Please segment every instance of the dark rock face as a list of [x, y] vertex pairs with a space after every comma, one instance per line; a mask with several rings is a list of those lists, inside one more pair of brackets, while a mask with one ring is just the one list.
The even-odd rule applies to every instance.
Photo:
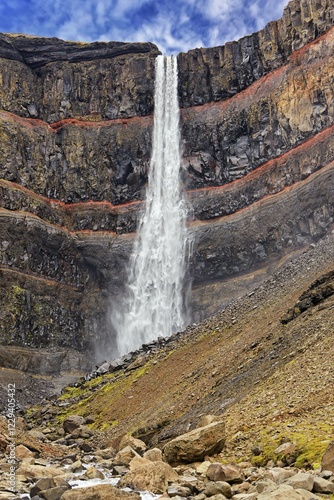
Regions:
[[[158, 49], [151, 44], [100, 43], [84, 44], [12, 35], [0, 35], [0, 92], [0, 260], [1, 288], [0, 337], [2, 343], [37, 347], [70, 346], [92, 354], [97, 344], [104, 353], [112, 344], [107, 311], [112, 310], [112, 300], [121, 293], [146, 184], [150, 158], [153, 120], [154, 64]], [[333, 1], [293, 1], [287, 7], [281, 20], [271, 23], [263, 31], [222, 47], [195, 50], [179, 55], [179, 83], [183, 148], [184, 152], [182, 174], [190, 207], [189, 222], [194, 239], [191, 273], [193, 281], [193, 319], [198, 319], [215, 310], [263, 276], [325, 234], [333, 224], [334, 198], [331, 186], [334, 164], [333, 52], [334, 48]]]

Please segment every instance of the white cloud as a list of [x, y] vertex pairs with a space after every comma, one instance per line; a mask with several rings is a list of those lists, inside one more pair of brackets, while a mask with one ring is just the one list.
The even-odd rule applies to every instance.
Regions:
[[263, 28], [267, 22], [281, 17], [286, 0], [226, 0], [154, 0], [118, 0], [71, 0], [67, 2], [63, 0], [27, 0], [1, 0], [0, 32], [1, 26], [9, 23], [7, 13], [11, 13], [10, 28], [6, 31], [17, 31], [44, 36], [56, 36], [64, 39], [86, 41], [150, 41], [156, 44], [163, 53], [186, 51], [192, 48], [221, 45], [228, 41], [234, 40]]

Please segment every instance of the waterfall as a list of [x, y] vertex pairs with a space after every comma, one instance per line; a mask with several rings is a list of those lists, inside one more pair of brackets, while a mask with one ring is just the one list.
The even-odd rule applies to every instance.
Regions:
[[117, 343], [119, 354], [124, 354], [162, 336], [167, 336], [186, 327], [184, 296], [184, 285], [186, 270], [186, 249], [187, 245], [186, 206], [182, 196], [180, 176], [181, 156], [179, 121], [179, 110], [177, 88], [177, 59], [173, 56], [158, 56], [156, 60], [153, 143], [147, 187], [145, 208], [141, 216], [130, 263], [126, 293], [119, 311], [114, 316], [113, 322], [117, 333]]

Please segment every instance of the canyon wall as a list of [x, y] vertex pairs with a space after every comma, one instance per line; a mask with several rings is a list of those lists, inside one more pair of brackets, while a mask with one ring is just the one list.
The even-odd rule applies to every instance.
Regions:
[[[112, 303], [121, 293], [146, 184], [150, 156], [153, 119], [154, 62], [159, 50], [152, 44], [101, 43], [85, 44], [3, 33], [0, 37], [0, 301], [0, 343], [36, 347], [72, 347], [92, 354], [98, 345], [103, 352], [112, 347], [107, 310], [112, 314]], [[334, 166], [334, 61], [334, 0], [292, 0], [285, 9], [282, 19], [271, 23], [261, 31], [221, 47], [193, 50], [178, 56], [183, 152], [182, 174], [189, 204], [189, 223], [194, 239], [191, 273], [193, 280], [192, 318], [196, 320], [218, 309], [289, 259], [326, 234], [333, 222], [334, 198], [331, 182]]]

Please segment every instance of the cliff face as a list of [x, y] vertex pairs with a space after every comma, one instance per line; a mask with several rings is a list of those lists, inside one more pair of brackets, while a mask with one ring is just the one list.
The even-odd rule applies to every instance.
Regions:
[[[17, 35], [0, 35], [0, 174], [1, 343], [34, 346], [70, 346], [89, 352], [95, 344], [110, 345], [107, 311], [115, 296], [121, 291], [145, 188], [150, 157], [154, 83], [154, 61], [159, 49], [151, 44], [98, 43], [82, 44]], [[325, 235], [333, 222], [334, 198], [330, 180], [334, 166], [333, 52], [334, 46], [334, 1], [293, 1], [287, 7], [281, 20], [269, 24], [263, 31], [222, 47], [195, 50], [179, 55], [179, 85], [183, 147], [183, 177], [192, 211], [190, 223], [195, 243], [191, 266], [194, 286], [193, 319], [214, 311], [310, 244]]]

